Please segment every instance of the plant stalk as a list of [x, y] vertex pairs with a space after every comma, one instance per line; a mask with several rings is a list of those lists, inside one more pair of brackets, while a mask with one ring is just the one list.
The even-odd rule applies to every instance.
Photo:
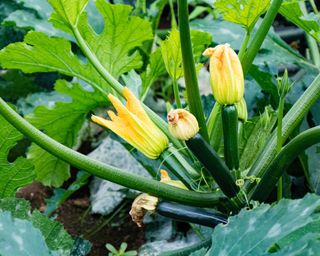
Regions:
[[126, 187], [147, 193], [168, 200], [190, 205], [205, 207], [211, 207], [218, 203], [222, 198], [212, 193], [200, 193], [181, 189], [147, 178], [114, 167], [100, 162], [73, 150], [65, 146], [46, 135], [37, 129], [18, 114], [0, 97], [0, 114], [19, 131], [39, 146], [53, 155], [79, 169], [82, 169], [87, 171], [94, 175]]
[[188, 5], [187, 0], [178, 0], [178, 10], [180, 38], [182, 55], [183, 64], [187, 95], [188, 95], [188, 101], [190, 112], [196, 117], [199, 124], [200, 129], [200, 133], [205, 140], [209, 142], [209, 138], [206, 125], [205, 118], [201, 101], [196, 72], [192, 49], [191, 38], [190, 34]]
[[173, 79], [173, 88], [174, 96], [177, 108], [182, 108], [182, 106], [179, 94], [179, 89], [178, 84], [176, 80], [177, 79]]
[[[301, 96], [298, 100], [291, 108], [284, 117], [282, 124], [282, 141], [285, 141], [288, 137], [293, 131], [301, 122], [303, 118], [307, 113], [311, 107], [320, 97], [320, 75], [318, 75]], [[277, 135], [275, 130], [271, 136], [267, 144], [264, 149], [260, 154], [250, 170], [248, 176], [252, 175], [256, 177], [262, 177], [268, 167], [275, 157], [277, 152], [276, 147]], [[247, 194], [252, 186], [248, 183], [245, 183], [245, 190]]]
[[259, 28], [252, 39], [252, 40], [247, 49], [247, 50], [242, 59], [242, 67], [245, 75], [248, 71], [252, 63], [262, 44], [276, 16], [281, 5], [283, 0], [273, 0]]
[[249, 199], [253, 200], [264, 201], [268, 196], [271, 192], [278, 180], [282, 175], [287, 167], [291, 164], [293, 160], [307, 148], [320, 142], [320, 126], [317, 126], [301, 133], [293, 139], [286, 145], [272, 162], [267, 169], [257, 186], [252, 193], [249, 194]]
[[[279, 154], [282, 148], [283, 143], [282, 138], [282, 121], [283, 117], [284, 105], [285, 102], [283, 97], [280, 97], [278, 112], [278, 116], [277, 135], [277, 153]], [[277, 191], [277, 200], [279, 201], [282, 199], [283, 195], [283, 184], [282, 175], [279, 179]]]
[[243, 60], [243, 56], [245, 55], [247, 48], [248, 43], [250, 39], [250, 35], [251, 35], [249, 31], [247, 30], [243, 41], [241, 47], [239, 51], [238, 56], [240, 60], [241, 63]]

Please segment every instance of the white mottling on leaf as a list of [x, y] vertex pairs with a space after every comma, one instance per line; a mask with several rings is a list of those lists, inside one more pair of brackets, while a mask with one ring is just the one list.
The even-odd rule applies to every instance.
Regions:
[[24, 250], [23, 240], [22, 237], [16, 234], [13, 234], [11, 235], [13, 240], [16, 241], [19, 247], [19, 250], [22, 251]]
[[267, 234], [266, 236], [267, 238], [271, 238], [276, 236], [280, 234], [281, 230], [281, 224], [279, 223], [275, 223], [277, 224], [274, 224]]

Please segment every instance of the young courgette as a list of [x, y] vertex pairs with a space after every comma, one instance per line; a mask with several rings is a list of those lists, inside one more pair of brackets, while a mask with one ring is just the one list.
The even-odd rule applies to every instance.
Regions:
[[188, 222], [197, 224], [210, 227], [214, 227], [221, 223], [227, 223], [227, 217], [221, 213], [209, 211], [205, 209], [197, 207], [188, 206], [176, 203], [170, 202], [162, 201], [157, 204], [156, 212], [161, 215], [176, 220], [184, 222]]
[[224, 105], [226, 106], [222, 106], [222, 121], [223, 127], [224, 149], [224, 155], [225, 161], [230, 170], [238, 170], [239, 168], [239, 163], [238, 140], [238, 117], [237, 108], [233, 105]]
[[193, 153], [204, 166], [212, 176], [219, 186], [224, 194], [230, 198], [236, 196], [239, 190], [228, 168], [215, 151], [201, 136], [202, 135], [198, 134], [186, 142], [187, 145]]

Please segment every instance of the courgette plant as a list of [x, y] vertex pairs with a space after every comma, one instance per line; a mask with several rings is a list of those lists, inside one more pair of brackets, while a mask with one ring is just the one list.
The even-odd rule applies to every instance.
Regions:
[[[140, 43], [123, 34], [118, 35], [124, 41], [128, 39], [121, 49], [114, 48], [120, 60], [126, 61], [126, 65], [121, 66], [116, 59], [110, 61], [106, 52], [114, 46], [110, 40], [116, 40], [107, 28], [112, 22], [112, 13], [123, 11], [128, 14], [131, 10], [124, 5], [113, 5], [102, 0], [97, 0], [96, 5], [106, 21], [106, 28], [99, 34], [89, 25], [85, 10], [88, 0], [49, 0], [53, 10], [50, 20], [54, 26], [68, 34], [86, 59], [86, 62], [80, 61], [76, 55], [72, 53], [70, 42], [63, 38], [49, 37], [42, 33], [32, 31], [27, 34], [25, 41], [9, 45], [0, 51], [0, 63], [2, 67], [20, 69], [26, 73], [56, 71], [69, 76], [74, 76], [90, 85], [98, 96], [94, 96], [86, 110], [78, 110], [84, 119], [85, 112], [93, 111], [100, 106], [111, 106], [107, 102], [111, 102], [117, 113], [108, 110], [109, 120], [94, 115], [90, 118], [96, 123], [111, 130], [151, 159], [161, 159], [169, 172], [172, 183], [143, 177], [92, 159], [72, 149], [73, 144], [60, 143], [59, 139], [51, 138], [22, 117], [2, 99], [0, 99], [0, 113], [7, 121], [39, 147], [60, 160], [101, 178], [157, 197], [161, 200], [154, 210], [161, 214], [176, 219], [213, 227], [220, 223], [227, 223], [227, 217], [238, 212], [244, 207], [251, 207], [253, 201], [265, 202], [290, 164], [306, 149], [320, 142], [320, 125], [307, 129], [294, 137], [294, 133], [313, 105], [320, 97], [320, 75], [318, 75], [284, 115], [284, 94], [279, 94], [278, 117], [277, 122], [269, 116], [267, 111], [258, 119], [268, 128], [263, 145], [248, 164], [241, 162], [240, 148], [241, 138], [247, 127], [242, 123], [247, 121], [247, 112], [243, 95], [245, 94], [244, 79], [253, 67], [253, 62], [259, 51], [278, 12], [286, 13], [285, 6], [281, 6], [282, 0], [265, 1], [251, 12], [249, 6], [255, 1], [244, 1], [244, 11], [249, 18], [244, 21], [240, 18], [235, 22], [245, 27], [245, 37], [237, 55], [228, 45], [219, 45], [204, 52], [204, 56], [210, 56], [210, 70], [215, 104], [209, 116], [205, 116], [199, 89], [195, 61], [195, 44], [192, 40], [194, 34], [190, 30], [188, 4], [186, 0], [178, 0], [178, 31], [174, 29], [168, 37], [179, 36], [178, 43], [173, 53], [177, 55], [176, 62], [171, 63], [168, 44], [163, 43], [163, 47], [168, 47], [166, 69], [175, 68], [174, 75], [179, 71], [184, 78], [186, 86], [186, 98], [181, 102], [175, 76], [173, 84], [174, 97], [178, 106], [185, 101], [187, 110], [181, 111], [170, 117], [170, 122], [180, 126], [175, 130], [143, 102], [147, 94], [147, 90], [142, 93], [140, 100], [121, 81], [120, 74], [130, 71], [129, 65], [139, 69], [142, 59], [136, 50], [131, 56], [127, 54], [152, 38], [147, 31]], [[225, 19], [233, 22], [237, 19], [224, 1], [217, 1], [216, 8], [220, 10]], [[142, 18], [131, 16], [125, 24], [121, 24], [122, 30], [126, 26], [148, 26]], [[313, 42], [313, 57], [317, 54], [319, 38], [314, 35], [308, 39]], [[60, 90], [67, 90], [68, 86], [67, 82], [60, 81], [56, 88]], [[150, 63], [160, 56], [161, 51], [156, 51], [150, 58]], [[302, 65], [308, 65], [320, 72], [316, 62]], [[282, 196], [282, 188], [279, 182], [278, 188], [279, 200]], [[227, 61], [226, 67], [218, 67], [223, 61]], [[146, 50], [149, 55], [152, 47], [149, 45]], [[89, 94], [80, 88], [84, 97]], [[151, 83], [145, 87], [150, 87], [155, 78], [150, 78]], [[109, 49], [103, 48], [104, 41], [108, 45]], [[51, 185], [60, 186], [60, 180]], [[122, 104], [123, 100], [127, 101], [126, 107]], [[264, 17], [258, 20], [265, 11]], [[118, 70], [113, 68], [118, 65]]]

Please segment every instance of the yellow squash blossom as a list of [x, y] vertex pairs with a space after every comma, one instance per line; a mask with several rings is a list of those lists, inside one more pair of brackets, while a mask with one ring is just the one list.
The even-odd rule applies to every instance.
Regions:
[[117, 116], [112, 110], [107, 112], [111, 120], [107, 120], [101, 117], [93, 115], [91, 118], [94, 122], [111, 130], [140, 151], [150, 159], [156, 159], [168, 146], [168, 139], [164, 133], [153, 123], [144, 110], [140, 102], [126, 86], [123, 90], [123, 94], [127, 102], [125, 107], [119, 99], [110, 94], [107, 96], [117, 112]]
[[203, 56], [210, 56], [210, 80], [214, 97], [215, 97], [216, 101], [223, 105], [232, 105], [238, 102], [243, 98], [244, 92], [244, 79], [242, 67], [239, 59], [237, 55], [233, 50], [227, 43], [223, 45], [219, 45], [213, 48], [209, 48], [204, 51]]
[[189, 112], [183, 109], [176, 109], [170, 111], [167, 116], [168, 123], [168, 127], [171, 134], [175, 137], [181, 140], [188, 140], [193, 137], [198, 133], [199, 129], [198, 123], [197, 120], [194, 115], [193, 115]]

